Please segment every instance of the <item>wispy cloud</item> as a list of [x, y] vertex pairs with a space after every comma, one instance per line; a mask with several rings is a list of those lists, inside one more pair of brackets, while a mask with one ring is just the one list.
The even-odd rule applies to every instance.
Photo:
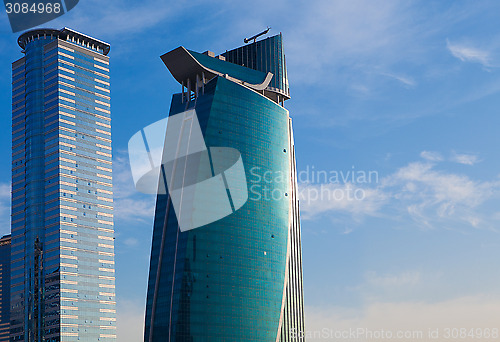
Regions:
[[453, 56], [459, 59], [464, 62], [474, 62], [479, 63], [486, 67], [491, 67], [491, 56], [489, 51], [475, 47], [469, 45], [456, 43], [452, 43], [447, 39], [447, 48]]
[[[471, 205], [475, 205], [479, 202], [485, 199], [484, 193], [477, 193], [480, 188], [487, 189], [487, 187], [464, 176], [438, 171], [433, 169], [433, 164], [417, 162], [413, 162], [406, 166], [401, 168], [394, 174], [385, 179], [385, 184], [389, 186], [403, 184], [407, 185], [412, 184], [412, 186], [406, 186], [407, 192], [422, 194], [422, 190], [426, 190], [431, 193], [433, 198], [437, 201], [448, 201], [460, 202], [462, 201], [467, 202]], [[419, 187], [420, 184], [423, 188]]]
[[[474, 180], [465, 175], [455, 173], [439, 169], [436, 163], [445, 160], [438, 152], [422, 151], [421, 156], [426, 160], [412, 162], [398, 169], [393, 173], [381, 179], [380, 183], [372, 184], [299, 184], [301, 199], [301, 211], [304, 220], [312, 220], [322, 215], [335, 214], [348, 214], [357, 221], [365, 216], [384, 217], [390, 221], [403, 219], [423, 228], [445, 227], [450, 228], [455, 226], [493, 229], [498, 220], [488, 209], [487, 203], [500, 195], [500, 181], [496, 180], [488, 181]], [[477, 157], [470, 155], [456, 155], [451, 159], [464, 164], [472, 165], [477, 161]]]
[[11, 187], [10, 183], [0, 183], [0, 200], [4, 201], [6, 200], [10, 200], [11, 191]]
[[451, 158], [451, 161], [453, 161], [457, 163], [468, 165], [473, 165], [480, 161], [477, 155], [469, 154], [459, 154], [454, 152]]
[[0, 183], [0, 227], [2, 227], [0, 230], [0, 235], [8, 234], [10, 231], [10, 222], [11, 222], [10, 218], [11, 210], [10, 206], [11, 204], [11, 187], [10, 183]]
[[[352, 77], [344, 74], [340, 71], [347, 67], [353, 75], [361, 73], [370, 73], [374, 67], [380, 67], [387, 70], [391, 70], [391, 65], [401, 59], [405, 53], [411, 53], [407, 38], [411, 33], [411, 29], [405, 20], [407, 8], [398, 1], [387, 1], [380, 3], [361, 1], [338, 2], [334, 1], [319, 1], [313, 6], [307, 6], [301, 9], [301, 19], [299, 23], [290, 28], [290, 32], [287, 39], [287, 50], [290, 57], [290, 77], [301, 82], [312, 82], [327, 75], [332, 79], [341, 77], [345, 83], [347, 77], [353, 81]], [[400, 77], [399, 81], [406, 83], [412, 83], [408, 77]], [[405, 51], [401, 54], [394, 54], [393, 51]], [[307, 60], [307, 68], [302, 67]]]
[[138, 239], [134, 238], [130, 237], [132, 238], [128, 238], [124, 240], [124, 244], [131, 247], [134, 246], [135, 246], [139, 243]]
[[426, 160], [431, 161], [442, 161], [443, 159], [443, 158], [440, 153], [433, 151], [422, 151], [420, 154], [421, 157]]
[[126, 34], [139, 34], [158, 25], [173, 16], [178, 15], [183, 10], [188, 10], [192, 3], [180, 2], [167, 2], [147, 0], [138, 2], [123, 0], [104, 2], [97, 0], [89, 0], [81, 2], [69, 13], [50, 23], [56, 26], [61, 25], [65, 26], [69, 21], [75, 29], [100, 37], [112, 38], [122, 36], [124, 40], [131, 37]]
[[379, 73], [383, 76], [385, 76], [398, 81], [407, 87], [412, 87], [416, 86], [416, 81], [411, 77], [399, 74], [392, 73], [386, 72], [382, 72], [384, 73]]
[[406, 208], [407, 213], [414, 222], [423, 227], [432, 228], [443, 224], [449, 226], [460, 223], [465, 223], [474, 227], [479, 227], [484, 218], [488, 218], [488, 214], [481, 214], [480, 208], [482, 204], [491, 199], [500, 190], [500, 181], [475, 181], [464, 175], [451, 173], [435, 169], [435, 165], [429, 162], [414, 162], [409, 164], [383, 180], [384, 191], [390, 191], [396, 201], [392, 202], [393, 207], [400, 210]]
[[301, 203], [301, 211], [303, 219], [312, 219], [318, 215], [329, 212], [341, 212], [350, 214], [357, 218], [360, 218], [365, 215], [376, 215], [386, 200], [386, 195], [378, 189], [374, 188], [365, 187], [350, 183], [342, 184], [311, 184], [303, 183], [299, 185], [299, 196]]
[[[450, 113], [462, 103], [471, 101], [472, 94], [483, 97], [492, 92], [498, 92], [497, 81], [480, 80], [472, 85], [466, 82], [464, 74], [456, 72], [456, 63], [449, 63], [450, 58], [442, 37], [452, 36], [454, 30], [479, 18], [480, 14], [485, 12], [484, 6], [456, 6], [444, 5], [437, 7], [419, 6], [414, 2], [383, 1], [385, 2], [354, 1], [316, 1], [315, 6], [299, 7], [295, 10], [300, 11], [300, 19], [293, 21], [293, 25], [287, 26], [285, 39], [290, 81], [296, 87], [307, 87], [312, 84], [319, 84], [327, 79], [331, 86], [325, 88], [322, 103], [328, 103], [333, 108], [343, 103], [338, 112], [317, 110], [312, 100], [303, 105], [301, 112], [307, 111], [311, 126], [318, 130], [341, 124], [357, 130], [359, 126], [375, 126], [371, 134], [382, 134], [378, 126], [383, 126], [385, 131], [405, 125], [421, 117]], [[493, 37], [490, 45], [476, 45], [458, 44], [450, 37], [449, 46], [458, 58], [484, 64], [490, 68], [498, 58], [498, 44]], [[371, 100], [384, 100], [383, 110], [379, 109]], [[479, 41], [481, 37], [473, 30], [470, 37]], [[336, 98], [329, 99], [328, 93], [338, 94]], [[403, 87], [410, 91], [397, 92]]]
[[[478, 156], [473, 154], [463, 154], [452, 152], [451, 156], [447, 160], [457, 163], [467, 165], [474, 165], [480, 161]], [[438, 152], [432, 151], [422, 151], [420, 154], [421, 157], [426, 160], [432, 162], [440, 162], [446, 159]]]
[[145, 195], [137, 191], [134, 186], [127, 155], [125, 151], [116, 151], [115, 154], [113, 169], [114, 184], [115, 214], [115, 220], [125, 222], [138, 222], [147, 223], [151, 222], [154, 216], [155, 200], [155, 196], [151, 195]]

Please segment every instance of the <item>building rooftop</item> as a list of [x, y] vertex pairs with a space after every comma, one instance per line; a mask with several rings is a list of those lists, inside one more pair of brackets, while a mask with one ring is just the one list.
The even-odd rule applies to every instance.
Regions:
[[110, 45], [107, 43], [94, 38], [69, 28], [65, 27], [59, 30], [53, 29], [36, 29], [28, 31], [20, 35], [18, 39], [18, 43], [20, 47], [24, 50], [27, 43], [37, 37], [45, 35], [50, 35], [58, 38], [62, 40], [66, 40], [78, 43], [83, 46], [92, 49], [97, 50], [106, 56], [110, 50]]
[[181, 46], [161, 56], [162, 60], [177, 81], [182, 84], [187, 85], [188, 81], [194, 87], [197, 83], [198, 79], [203, 75], [208, 80], [217, 76], [222, 76], [256, 90], [264, 90], [268, 85], [273, 76], [272, 73], [266, 73], [230, 63], [225, 62], [220, 59], [212, 57], [208, 54], [203, 54], [188, 50]]

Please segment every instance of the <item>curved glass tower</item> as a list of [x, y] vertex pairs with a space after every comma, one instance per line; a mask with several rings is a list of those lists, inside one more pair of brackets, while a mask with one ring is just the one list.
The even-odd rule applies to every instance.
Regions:
[[[211, 173], [203, 179], [221, 179], [228, 193], [223, 196], [205, 192], [206, 202], [197, 202], [189, 208], [198, 219], [212, 215], [214, 209], [221, 211], [224, 206], [229, 206], [229, 213], [196, 228], [184, 229], [181, 215], [171, 182], [161, 179], [171, 175], [164, 156], [155, 213], [145, 327], [145, 342], [189, 341], [289, 341], [292, 331], [303, 331], [302, 265], [294, 148], [291, 121], [283, 103], [289, 96], [281, 34], [245, 46], [216, 57], [210, 51], [202, 54], [180, 47], [162, 56], [163, 61], [177, 81], [182, 84], [182, 93], [173, 95], [169, 118], [182, 117], [183, 127], [192, 127], [178, 134], [180, 142], [185, 131], [190, 138], [194, 133], [192, 121], [197, 121], [209, 153]], [[235, 176], [218, 168], [216, 158], [224, 147], [234, 149], [240, 153], [244, 171], [243, 183], [234, 182]], [[185, 173], [179, 179], [184, 186], [189, 182]], [[164, 183], [169, 183], [168, 191], [160, 191]], [[168, 143], [168, 132], [164, 150], [173, 149]]]

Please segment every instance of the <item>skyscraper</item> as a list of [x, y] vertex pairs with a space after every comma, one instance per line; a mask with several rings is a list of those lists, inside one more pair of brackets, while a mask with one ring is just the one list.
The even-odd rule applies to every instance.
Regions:
[[[145, 325], [145, 342], [191, 341], [290, 341], [291, 331], [304, 331], [301, 246], [294, 147], [291, 118], [282, 103], [290, 98], [282, 39], [281, 34], [241, 47], [218, 56], [208, 51], [202, 54], [180, 47], [165, 54], [161, 58], [173, 76], [182, 86], [182, 92], [173, 95], [167, 130], [172, 118], [182, 116], [184, 121], [178, 142], [195, 135], [198, 124], [209, 152], [211, 174], [201, 170], [190, 171], [190, 177], [170, 173], [164, 169], [178, 170], [178, 164], [191, 165], [187, 157], [177, 158], [177, 165], [171, 166], [165, 156], [178, 147], [165, 144], [163, 164], [159, 183], [154, 223]], [[193, 173], [197, 178], [218, 179], [225, 184], [227, 196], [212, 195], [211, 201], [195, 202], [187, 209], [197, 213], [186, 218], [171, 192], [179, 190], [174, 184], [193, 185]], [[229, 147], [239, 151], [244, 168], [246, 184], [233, 183], [234, 177], [223, 171], [215, 163], [218, 147]], [[213, 210], [221, 210], [224, 205], [230, 214], [195, 229], [183, 229], [182, 225], [190, 220], [191, 228], [196, 226], [192, 221], [211, 215]], [[240, 196], [242, 189], [248, 192], [248, 198]], [[168, 182], [166, 193], [159, 190]], [[170, 184], [167, 176], [172, 176]]]
[[109, 72], [108, 44], [67, 28], [59, 30], [37, 29], [22, 34], [17, 41], [25, 56], [12, 64], [12, 232], [11, 295], [11, 341], [112, 341], [116, 339], [113, 212]]
[[0, 342], [6, 342], [10, 341], [10, 274], [11, 252], [11, 235], [5, 235], [0, 240]]

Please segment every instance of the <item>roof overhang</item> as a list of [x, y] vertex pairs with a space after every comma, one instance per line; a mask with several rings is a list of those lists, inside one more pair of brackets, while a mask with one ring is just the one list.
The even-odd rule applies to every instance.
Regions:
[[244, 80], [234, 77], [227, 73], [224, 73], [224, 70], [216, 70], [207, 67], [200, 63], [188, 50], [181, 46], [161, 56], [162, 60], [173, 76], [178, 82], [184, 85], [187, 85], [188, 79], [191, 85], [196, 85], [202, 75], [204, 76], [207, 81], [215, 77], [220, 76], [241, 84], [252, 89], [262, 91], [268, 86], [273, 76], [272, 72], [265, 74], [265, 77], [261, 83], [257, 84], [248, 83]]

